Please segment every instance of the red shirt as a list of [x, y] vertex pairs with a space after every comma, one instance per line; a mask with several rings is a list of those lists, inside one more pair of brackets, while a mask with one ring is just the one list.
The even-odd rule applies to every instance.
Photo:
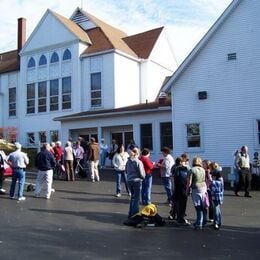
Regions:
[[150, 158], [146, 156], [140, 156], [140, 158], [138, 158], [142, 161], [144, 168], [144, 169], [146, 173], [147, 174], [151, 174], [153, 169], [154, 169], [154, 165]]

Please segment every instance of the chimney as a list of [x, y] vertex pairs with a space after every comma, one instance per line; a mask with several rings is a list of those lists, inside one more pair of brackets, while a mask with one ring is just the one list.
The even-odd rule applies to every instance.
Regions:
[[159, 105], [162, 106], [167, 104], [167, 94], [164, 92], [160, 92], [158, 102], [159, 100]]
[[18, 18], [18, 30], [17, 39], [17, 43], [18, 55], [23, 46], [26, 40], [26, 19], [24, 18]]

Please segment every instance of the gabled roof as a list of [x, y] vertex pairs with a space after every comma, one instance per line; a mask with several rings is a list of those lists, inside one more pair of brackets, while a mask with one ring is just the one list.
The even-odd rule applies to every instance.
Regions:
[[134, 52], [135, 50], [135, 52], [139, 58], [147, 59], [152, 51], [154, 46], [160, 35], [164, 27], [160, 27], [152, 30], [141, 33], [134, 35], [126, 37], [123, 39]]
[[20, 69], [20, 62], [17, 50], [12, 50], [14, 51], [11, 51], [3, 53], [0, 54], [0, 73], [5, 73], [18, 70]]
[[164, 101], [166, 102], [160, 103], [158, 100], [153, 102], [138, 104], [130, 106], [112, 109], [95, 110], [82, 112], [64, 116], [54, 118], [54, 121], [67, 121], [90, 118], [95, 118], [107, 116], [116, 116], [133, 114], [134, 115], [138, 113], [149, 113], [158, 111], [167, 110], [171, 111], [171, 100], [168, 99]]
[[200, 52], [206, 45], [216, 32], [226, 20], [229, 16], [237, 7], [243, 0], [233, 0], [230, 4], [205, 35], [194, 48], [178, 68], [174, 73], [170, 79], [166, 84], [163, 89], [165, 92], [169, 92], [171, 87], [174, 83], [189, 66], [196, 57]]
[[[102, 38], [107, 38], [107, 41], [111, 43], [112, 48], [121, 51], [125, 53], [134, 57], [138, 57], [137, 56], [133, 50], [123, 41], [123, 38], [127, 36], [127, 34], [120, 30], [104, 22], [92, 15], [82, 10], [80, 11], [87, 16], [95, 25], [101, 29], [95, 33], [96, 36]], [[87, 54], [92, 53], [91, 48], [90, 50], [86, 49], [83, 54]], [[111, 48], [104, 48], [103, 51], [105, 51], [111, 49]], [[97, 42], [100, 42], [99, 38], [98, 40], [97, 38]], [[90, 39], [94, 41], [93, 37]], [[107, 45], [103, 47], [107, 47], [110, 45]], [[85, 31], [88, 33], [88, 30]], [[96, 48], [100, 49], [99, 47]]]
[[51, 13], [61, 22], [77, 37], [83, 42], [90, 44], [91, 44], [91, 42], [89, 38], [87, 33], [76, 24], [72, 21], [55, 12], [48, 9], [49, 12]]

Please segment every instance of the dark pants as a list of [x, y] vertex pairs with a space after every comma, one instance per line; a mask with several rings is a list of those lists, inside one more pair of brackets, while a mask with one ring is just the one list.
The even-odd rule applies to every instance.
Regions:
[[178, 223], [185, 223], [185, 215], [187, 204], [187, 196], [183, 195], [181, 196], [180, 196], [176, 198], [175, 198], [174, 202], [176, 206], [177, 220]]
[[0, 170], [0, 189], [2, 189], [3, 182], [4, 178], [4, 170], [2, 167]]
[[66, 178], [67, 176], [66, 180], [69, 181], [75, 181], [75, 178], [73, 166], [73, 160], [65, 160], [65, 164]]
[[208, 209], [208, 217], [210, 220], [214, 219], [214, 211], [213, 211], [214, 209], [213, 204], [211, 191], [209, 190], [207, 190], [208, 194], [209, 201], [210, 205]]
[[260, 184], [260, 177], [255, 174], [252, 174], [251, 187], [252, 190], [259, 190]]
[[244, 186], [245, 195], [249, 195], [250, 184], [251, 180], [251, 173], [249, 169], [241, 169], [239, 173], [239, 181], [236, 186], [235, 191], [237, 194], [240, 191], [243, 186]]

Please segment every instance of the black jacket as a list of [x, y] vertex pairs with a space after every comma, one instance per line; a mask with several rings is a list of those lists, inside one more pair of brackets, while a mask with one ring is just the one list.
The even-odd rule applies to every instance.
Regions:
[[44, 150], [40, 152], [39, 152], [36, 157], [35, 166], [36, 166], [38, 170], [40, 170], [44, 171], [49, 170], [54, 168], [56, 164], [55, 159], [52, 153], [51, 154], [48, 150]]

